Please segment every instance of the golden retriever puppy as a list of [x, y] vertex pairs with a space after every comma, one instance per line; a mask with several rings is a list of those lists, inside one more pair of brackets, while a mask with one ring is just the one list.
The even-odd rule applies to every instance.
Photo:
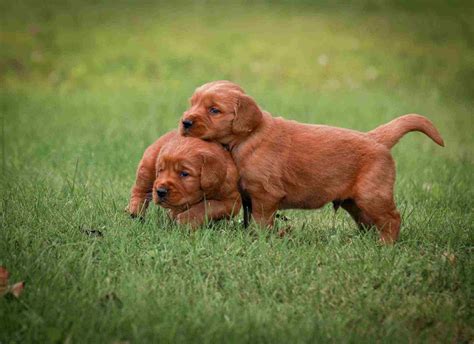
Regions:
[[146, 210], [151, 199], [157, 204], [169, 210], [170, 217], [181, 224], [189, 224], [194, 228], [203, 224], [207, 219], [214, 220], [231, 217], [238, 213], [241, 205], [239, 193], [237, 189], [238, 177], [237, 170], [229, 153], [219, 143], [207, 142], [199, 139], [180, 136], [175, 130], [164, 135], [146, 149], [137, 169], [136, 180], [131, 192], [131, 196], [127, 210], [132, 217], [144, 217]]
[[394, 242], [399, 236], [400, 216], [393, 199], [393, 190], [395, 178], [395, 166], [390, 150], [405, 133], [420, 130], [440, 145], [444, 145], [442, 138], [431, 122], [424, 117], [415, 114], [402, 116], [367, 133], [322, 125], [310, 125], [275, 117], [259, 108], [255, 101], [237, 85], [228, 81], [214, 81], [197, 88], [190, 101], [190, 107], [182, 116], [180, 131], [182, 135], [217, 141], [229, 148], [240, 175], [239, 188], [242, 194], [244, 214], [251, 214], [258, 225], [271, 226], [277, 209], [312, 209], [319, 208], [332, 201], [336, 209], [340, 206], [348, 212], [360, 227], [376, 226], [380, 232], [381, 240], [388, 243]]

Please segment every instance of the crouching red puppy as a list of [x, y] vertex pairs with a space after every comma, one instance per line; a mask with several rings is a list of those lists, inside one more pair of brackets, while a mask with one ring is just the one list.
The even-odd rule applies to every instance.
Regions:
[[146, 149], [137, 169], [136, 180], [131, 192], [131, 196], [127, 210], [132, 217], [144, 217], [149, 203], [152, 199], [157, 204], [169, 210], [170, 217], [181, 224], [190, 224], [194, 229], [203, 224], [206, 220], [215, 220], [232, 217], [239, 212], [241, 206], [239, 193], [237, 189], [238, 177], [237, 170], [229, 153], [216, 143], [208, 142], [199, 139], [182, 137], [175, 130], [164, 135]]

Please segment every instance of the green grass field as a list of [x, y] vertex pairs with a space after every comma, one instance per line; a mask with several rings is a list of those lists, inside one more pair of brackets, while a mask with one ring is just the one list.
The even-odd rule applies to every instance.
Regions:
[[[470, 2], [365, 0], [346, 5], [339, 2], [244, 2], [236, 4], [209, 1], [162, 3], [134, 1], [1, 1], [0, 6], [0, 93], [2, 165], [0, 220], [0, 265], [10, 270], [12, 282], [27, 281], [21, 298], [0, 297], [0, 343], [239, 342], [291, 343], [298, 342], [412, 342], [473, 343], [474, 231], [474, 11]], [[273, 113], [304, 122], [327, 124], [366, 131], [401, 114], [418, 112], [432, 119], [447, 142], [443, 149], [419, 133], [409, 134], [392, 150], [397, 164], [396, 200], [403, 218], [400, 240], [395, 246], [380, 246], [375, 232], [361, 233], [342, 210], [335, 213], [330, 206], [317, 211], [284, 211], [290, 221], [277, 223], [277, 227], [291, 225], [292, 231], [282, 239], [276, 233], [244, 228], [237, 222], [215, 224], [192, 233], [167, 221], [163, 211], [152, 206], [143, 225], [123, 214], [138, 162], [145, 147], [162, 134], [175, 127], [195, 87], [213, 79], [228, 79], [240, 83], [263, 107]]]

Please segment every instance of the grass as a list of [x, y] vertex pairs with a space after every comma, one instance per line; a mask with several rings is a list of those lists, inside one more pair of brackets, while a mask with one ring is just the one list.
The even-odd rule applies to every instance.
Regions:
[[[175, 3], [67, 1], [38, 3], [23, 1], [0, 2], [0, 109], [2, 116], [2, 155], [0, 263], [11, 271], [13, 281], [26, 280], [26, 290], [19, 299], [0, 298], [0, 343], [29, 342], [397, 342], [473, 342], [473, 296], [473, 124], [474, 86], [473, 11], [468, 2], [358, 1], [349, 6], [336, 2], [267, 2], [222, 4], [211, 2]], [[398, 115], [416, 111], [433, 119], [445, 139], [446, 148], [440, 148], [421, 134], [409, 134], [392, 150], [397, 164], [396, 196], [403, 220], [400, 241], [392, 247], [380, 246], [375, 233], [361, 234], [343, 211], [333, 212], [330, 206], [318, 211], [285, 211], [293, 232], [281, 239], [274, 233], [243, 229], [238, 222], [213, 224], [193, 234], [168, 222], [160, 209], [151, 208], [144, 225], [131, 220], [123, 214], [138, 161], [145, 147], [160, 135], [174, 127], [194, 88], [207, 81], [225, 78], [239, 82], [266, 110], [295, 120], [368, 130]]]

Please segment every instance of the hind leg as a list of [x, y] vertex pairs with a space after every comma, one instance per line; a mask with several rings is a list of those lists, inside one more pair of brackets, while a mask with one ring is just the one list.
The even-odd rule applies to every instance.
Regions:
[[374, 225], [373, 221], [369, 218], [369, 216], [360, 209], [352, 199], [346, 199], [340, 203], [340, 206], [347, 211], [356, 223], [358, 226], [360, 230], [365, 230]]
[[398, 239], [400, 229], [401, 219], [399, 212], [395, 209], [390, 212], [386, 217], [377, 220], [377, 227], [381, 229], [381, 241], [388, 244], [393, 243]]
[[381, 241], [388, 244], [393, 243], [398, 239], [401, 221], [399, 213], [396, 208], [392, 198], [392, 200], [381, 198], [370, 198], [364, 199], [363, 197], [358, 204], [360, 205], [361, 209], [373, 222], [379, 231]]
[[393, 189], [395, 178], [395, 168], [393, 160], [389, 153], [382, 151], [375, 157], [371, 166], [367, 166], [365, 173], [359, 176], [359, 180], [356, 187], [356, 196], [354, 199], [357, 206], [364, 215], [371, 220], [380, 232], [381, 241], [385, 243], [394, 243], [398, 238], [401, 223], [399, 212], [397, 211], [393, 197]]

